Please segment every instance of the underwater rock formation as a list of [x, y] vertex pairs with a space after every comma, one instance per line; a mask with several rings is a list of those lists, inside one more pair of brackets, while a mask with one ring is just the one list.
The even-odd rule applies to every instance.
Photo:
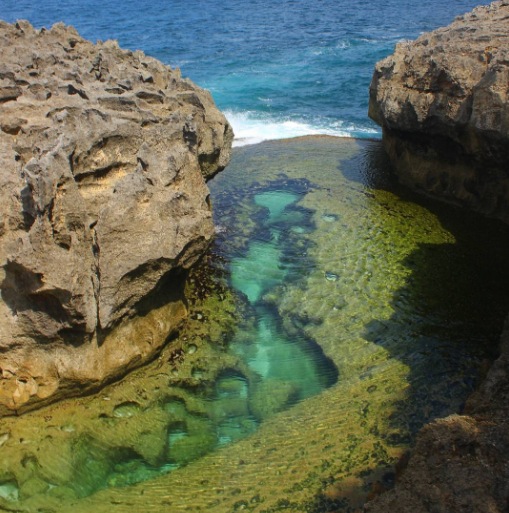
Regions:
[[225, 167], [230, 156], [233, 133], [224, 116], [217, 110], [209, 93], [182, 78], [179, 72], [140, 52], [123, 51], [114, 41], [94, 44], [81, 38], [73, 28], [58, 24], [50, 30], [35, 30], [27, 21], [14, 24], [0, 23], [0, 157], [1, 163], [0, 274], [0, 415], [19, 412], [60, 397], [88, 391], [153, 357], [186, 315], [183, 293], [186, 272], [207, 248], [214, 232], [206, 180]]
[[413, 42], [403, 42], [397, 45], [395, 53], [377, 64], [370, 88], [369, 116], [383, 127], [384, 145], [401, 180], [412, 187], [438, 198], [457, 203], [488, 215], [509, 222], [509, 178], [507, 168], [509, 157], [509, 110], [507, 85], [509, 78], [509, 1], [498, 1], [459, 17], [450, 26], [424, 34]]

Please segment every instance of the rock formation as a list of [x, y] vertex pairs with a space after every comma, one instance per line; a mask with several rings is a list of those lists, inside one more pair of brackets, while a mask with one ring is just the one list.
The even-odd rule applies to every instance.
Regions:
[[[509, 1], [498, 1], [458, 18], [448, 27], [423, 35], [414, 42], [398, 44], [394, 54], [377, 64], [370, 90], [370, 116], [383, 127], [384, 144], [398, 174], [406, 184], [439, 198], [455, 202], [509, 223], [509, 88]], [[509, 324], [502, 335], [500, 357], [493, 365], [481, 387], [469, 400], [462, 414], [436, 420], [422, 429], [410, 459], [395, 488], [366, 504], [365, 511], [371, 513], [399, 512], [403, 513], [506, 512], [509, 505]]]
[[416, 446], [413, 450], [407, 467], [397, 481], [394, 489], [366, 504], [365, 513], [447, 513], [458, 512], [481, 513], [506, 513], [509, 503], [509, 323], [502, 337], [501, 349], [502, 354], [492, 367], [481, 386], [468, 401], [464, 413], [436, 420], [423, 428], [419, 434]]
[[19, 412], [66, 395], [86, 392], [153, 357], [185, 316], [184, 284], [186, 271], [203, 253], [214, 234], [206, 180], [225, 166], [229, 159], [233, 134], [223, 115], [217, 110], [210, 95], [168, 67], [138, 51], [122, 51], [114, 41], [93, 44], [81, 38], [73, 28], [57, 24], [50, 30], [36, 30], [26, 21], [11, 25], [0, 22], [0, 163], [0, 242], [0, 414]]
[[509, 221], [509, 172], [506, 164], [509, 160], [509, 99], [507, 86], [509, 79], [509, 1], [498, 1], [486, 7], [478, 7], [468, 14], [457, 18], [450, 26], [423, 35], [414, 42], [404, 42], [397, 45], [395, 53], [377, 64], [370, 89], [369, 115], [382, 126], [384, 144], [398, 174], [406, 184], [439, 198], [458, 203], [491, 216]]

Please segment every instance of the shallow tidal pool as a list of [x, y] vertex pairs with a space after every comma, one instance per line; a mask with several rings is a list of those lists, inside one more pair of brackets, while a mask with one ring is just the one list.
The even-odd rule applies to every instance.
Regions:
[[497, 352], [498, 339], [507, 310], [509, 240], [507, 227], [461, 210], [422, 199], [395, 183], [379, 142], [314, 136], [236, 148], [230, 166], [209, 183], [218, 236], [200, 270], [191, 276], [193, 283], [207, 282], [207, 292], [191, 302], [189, 324], [155, 362], [91, 397], [66, 401], [19, 418], [0, 419], [0, 507], [9, 511], [178, 512], [182, 511], [227, 513], [239, 511], [320, 513], [357, 511], [369, 496], [391, 487], [398, 469], [422, 424], [460, 410]]

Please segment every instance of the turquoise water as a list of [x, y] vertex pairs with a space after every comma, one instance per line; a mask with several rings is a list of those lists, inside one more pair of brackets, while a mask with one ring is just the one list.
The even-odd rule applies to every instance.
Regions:
[[455, 17], [482, 3], [476, 0], [456, 0], [452, 1], [386, 0], [359, 3], [353, 0], [282, 0], [277, 2], [266, 0], [223, 0], [216, 2], [201, 0], [153, 0], [140, 6], [139, 1], [87, 0], [79, 2], [48, 0], [0, 0], [0, 18], [9, 21], [25, 18], [37, 26], [49, 26], [61, 20], [76, 27], [84, 37], [94, 40], [117, 39], [122, 47], [142, 50], [170, 65], [180, 67], [184, 75], [211, 91], [219, 107], [225, 111], [237, 135], [236, 145], [268, 139], [323, 133], [359, 137], [379, 137], [379, 128], [367, 118], [368, 89], [375, 63], [392, 52], [397, 41], [416, 38], [420, 33], [449, 23]]
[[[494, 355], [501, 323], [508, 308], [505, 297], [509, 281], [501, 272], [508, 257], [506, 232], [476, 217], [418, 200], [389, 180], [376, 143], [321, 139], [309, 139], [237, 148], [231, 166], [210, 184], [218, 231], [212, 267], [232, 295], [242, 320], [232, 328], [231, 300], [192, 310], [190, 332], [173, 342], [159, 360], [94, 397], [70, 401], [14, 419], [0, 419], [0, 507], [30, 511], [204, 511], [221, 513], [240, 510], [314, 512], [351, 511], [363, 507], [349, 496], [364, 494], [377, 479], [390, 483], [393, 463], [407, 450], [423, 423], [459, 410], [478, 382], [480, 368]], [[158, 1], [147, 3], [102, 1], [0, 0], [0, 18], [10, 21], [25, 17], [38, 27], [64, 20], [90, 40], [116, 38], [124, 48], [141, 49], [175, 67], [210, 91], [235, 128], [237, 146], [294, 135], [325, 134], [378, 138], [380, 130], [366, 117], [369, 83], [375, 62], [391, 53], [396, 43], [446, 23], [479, 3], [471, 0], [449, 2], [404, 0], [374, 2], [290, 0]]]
[[246, 298], [254, 320], [245, 330], [241, 325], [239, 331], [231, 342], [232, 349], [260, 376], [265, 380], [270, 380], [271, 394], [278, 394], [281, 387], [290, 395], [286, 404], [300, 400], [318, 393], [324, 388], [334, 383], [337, 378], [337, 371], [332, 363], [326, 364], [323, 355], [315, 344], [311, 344], [303, 336], [296, 333], [285, 333], [276, 308], [267, 300], [273, 292], [284, 287], [298, 269], [295, 263], [299, 261], [295, 254], [299, 250], [293, 245], [292, 232], [296, 229], [303, 229], [302, 223], [311, 224], [310, 215], [292, 207], [300, 198], [300, 193], [284, 190], [267, 190], [254, 195], [252, 199], [255, 205], [263, 208], [255, 238], [249, 241], [247, 249], [242, 255], [235, 256], [230, 260], [229, 270], [232, 287]]
[[479, 380], [482, 369], [495, 355], [502, 322], [508, 310], [506, 261], [509, 257], [507, 227], [454, 208], [422, 200], [394, 183], [378, 142], [324, 137], [262, 143], [235, 149], [231, 165], [209, 183], [218, 235], [205, 262], [190, 275], [189, 323], [155, 361], [93, 396], [64, 401], [18, 418], [0, 418], [0, 508], [30, 512], [48, 512], [203, 511], [221, 513], [240, 510], [303, 513], [350, 512], [360, 508], [374, 482], [389, 486], [394, 480], [394, 464], [410, 448], [420, 427], [434, 418], [460, 411]]

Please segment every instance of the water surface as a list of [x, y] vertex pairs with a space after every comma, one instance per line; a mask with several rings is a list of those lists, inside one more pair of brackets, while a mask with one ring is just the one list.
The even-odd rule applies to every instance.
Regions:
[[0, 419], [0, 504], [3, 509], [21, 511], [202, 511], [223, 513], [232, 511], [324, 513], [359, 509], [370, 492], [392, 486], [395, 464], [411, 446], [420, 427], [434, 418], [459, 411], [478, 382], [487, 362], [496, 355], [498, 337], [508, 306], [505, 293], [509, 280], [504, 270], [509, 253], [507, 227], [462, 211], [422, 200], [393, 183], [379, 143], [326, 137], [297, 139], [238, 148], [228, 169], [210, 182], [218, 235], [209, 257], [191, 276], [190, 323], [155, 362], [92, 397], [66, 401], [16, 419]]
[[184, 75], [211, 91], [217, 103], [232, 123], [237, 137], [236, 144], [257, 142], [262, 140], [313, 134], [346, 135], [361, 137], [380, 136], [379, 128], [367, 117], [368, 89], [375, 63], [391, 53], [398, 41], [416, 38], [423, 32], [448, 24], [457, 16], [484, 2], [476, 0], [457, 0], [446, 2], [439, 0], [383, 0], [360, 3], [354, 0], [223, 0], [216, 2], [201, 0], [153, 0], [140, 6], [137, 0], [83, 0], [79, 2], [48, 0], [0, 0], [0, 18], [12, 22], [18, 19], [28, 19], [36, 26], [50, 26], [59, 20], [75, 26], [83, 36], [92, 40], [117, 39], [123, 48], [140, 49], [170, 65], [180, 67]]

